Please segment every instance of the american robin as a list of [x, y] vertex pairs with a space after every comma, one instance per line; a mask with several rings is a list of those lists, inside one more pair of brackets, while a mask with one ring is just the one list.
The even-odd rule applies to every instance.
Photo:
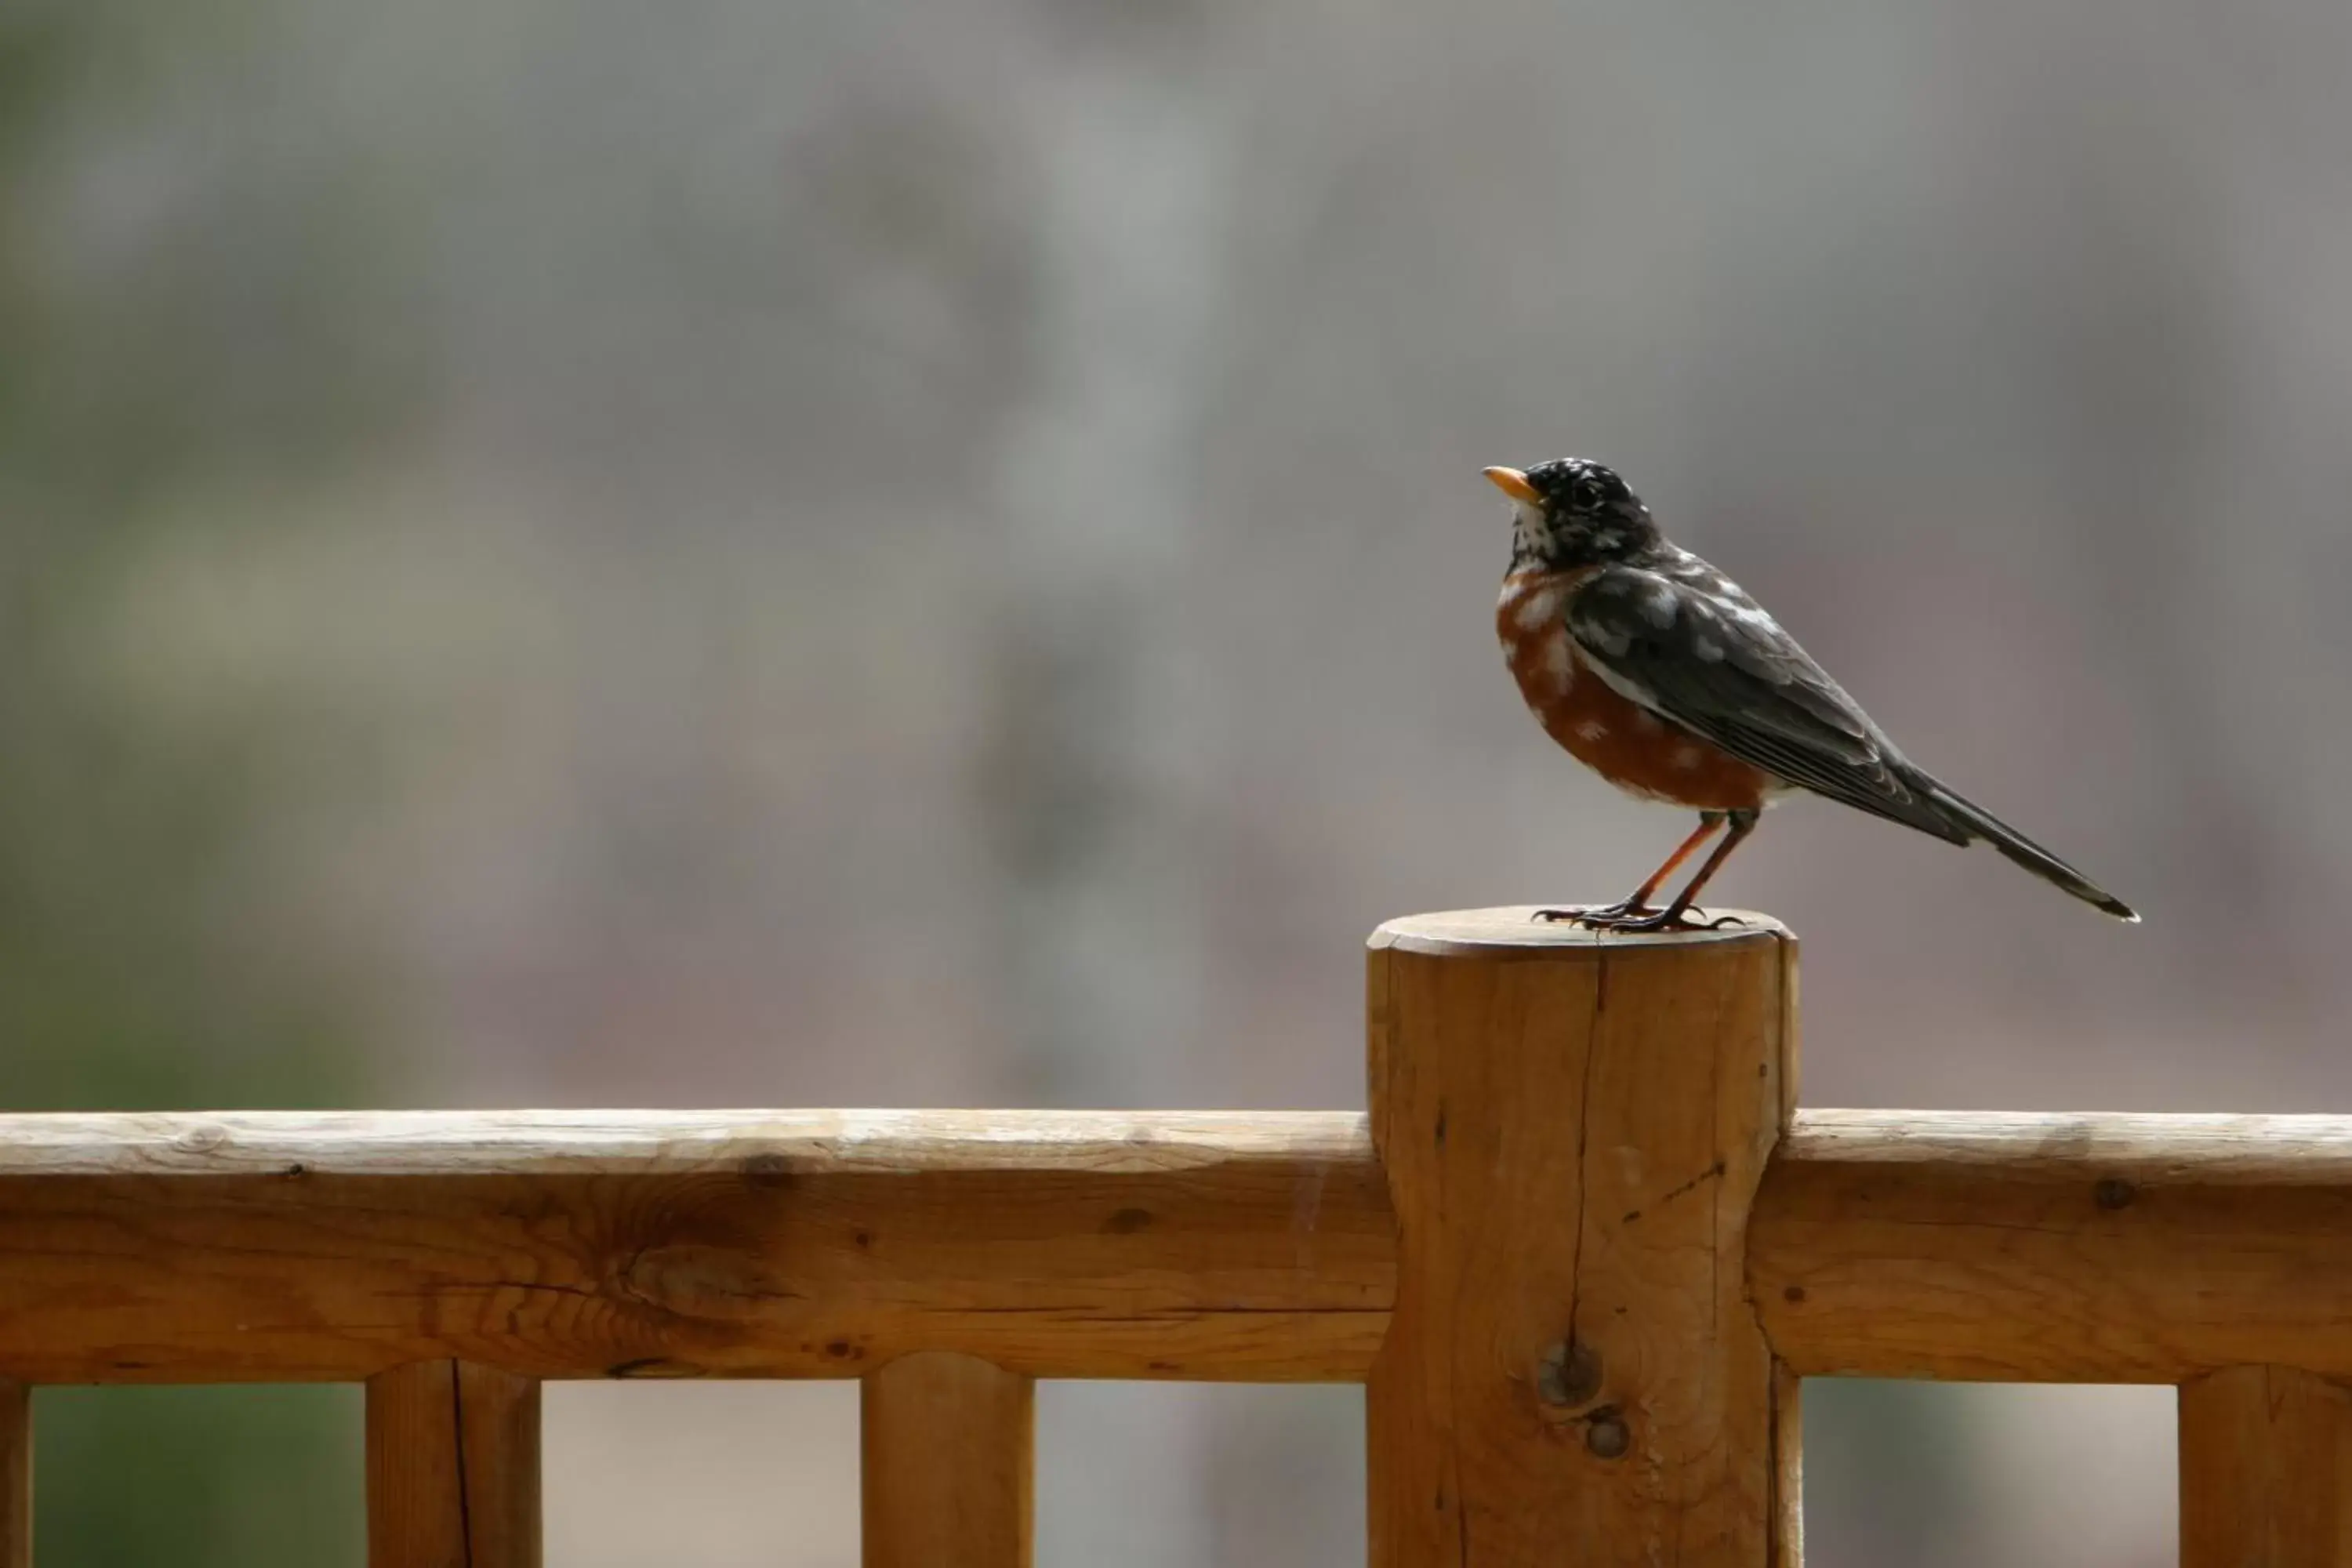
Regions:
[[[1691, 903], [1778, 795], [1801, 787], [1960, 846], [1982, 839], [2025, 869], [2125, 921], [2140, 917], [2072, 867], [1910, 763], [1863, 710], [1747, 593], [1702, 559], [1665, 540], [1642, 500], [1606, 466], [1571, 457], [1527, 468], [1486, 468], [1485, 474], [1514, 504], [1513, 552], [1497, 605], [1496, 632], [1526, 702], [1551, 739], [1604, 778], [1635, 796], [1696, 809], [1700, 826], [1626, 900], [1606, 907], [1539, 912], [1601, 930], [1648, 931], [1692, 927]], [[1661, 909], [1648, 900], [1676, 868], [1727, 824], [1727, 831], [1685, 888]]]

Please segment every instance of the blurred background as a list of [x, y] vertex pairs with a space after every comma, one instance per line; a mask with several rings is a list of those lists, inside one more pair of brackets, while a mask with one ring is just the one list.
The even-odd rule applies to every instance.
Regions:
[[[2330, 928], [2352, 887], [2352, 10], [2319, 0], [1208, 0], [617, 4], [615, 0], [10, 0], [0, 14], [0, 1093], [5, 1107], [831, 1105], [1360, 1106], [1361, 938], [1402, 911], [1622, 894], [1688, 826], [1618, 798], [1553, 750], [1522, 711], [1491, 637], [1507, 511], [1476, 470], [1576, 452], [1620, 466], [1675, 534], [1741, 578], [1926, 763], [2085, 866], [2147, 914], [2122, 929], [2014, 871], [1822, 804], [1778, 812], [1718, 889], [1803, 933], [1811, 1104], [2116, 1110], [2352, 1110], [2352, 973]], [[1808, 1491], [1814, 1568], [1999, 1563], [2136, 1568], [2172, 1562], [2169, 1391], [1932, 1388], [1809, 1384]], [[1361, 1562], [1360, 1403], [1349, 1391], [1050, 1386], [1043, 1402], [1043, 1561], [1318, 1568]], [[45, 1565], [356, 1563], [357, 1399], [325, 1390], [42, 1392], [38, 1478]], [[550, 1560], [569, 1568], [855, 1563], [855, 1395], [846, 1386], [562, 1386], [549, 1393]]]

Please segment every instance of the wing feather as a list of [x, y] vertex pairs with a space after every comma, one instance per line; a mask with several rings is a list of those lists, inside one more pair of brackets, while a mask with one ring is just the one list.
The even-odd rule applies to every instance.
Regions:
[[1787, 783], [1953, 842], [1965, 844], [1969, 837], [1909, 783], [1910, 765], [1861, 709], [1777, 623], [1692, 556], [1674, 575], [1625, 565], [1607, 567], [1580, 586], [1565, 607], [1569, 630], [1601, 677], [1630, 700]]

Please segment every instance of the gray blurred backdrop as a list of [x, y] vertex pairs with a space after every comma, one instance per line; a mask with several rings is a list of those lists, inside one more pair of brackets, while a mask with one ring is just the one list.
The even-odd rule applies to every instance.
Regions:
[[[1686, 827], [1585, 777], [1528, 721], [1491, 640], [1506, 510], [1476, 469], [1576, 452], [1622, 467], [1670, 529], [1754, 589], [1925, 763], [2079, 860], [2148, 915], [2121, 929], [2011, 869], [1822, 804], [1779, 812], [1719, 888], [1805, 936], [1809, 1101], [1884, 1106], [2352, 1110], [2352, 970], [2331, 927], [2349, 889], [2352, 541], [2352, 9], [2323, 0], [6, 0], [0, 24], [0, 1085], [6, 1106], [1360, 1105], [1360, 939], [1412, 910], [1621, 894]], [[1984, 1563], [2139, 1568], [2172, 1561], [2170, 1394], [1811, 1384], [1808, 1479], [1815, 1568]], [[1052, 1386], [1043, 1404], [1045, 1563], [1335, 1568], [1361, 1561], [1358, 1402], [1349, 1392]], [[347, 1390], [42, 1394], [41, 1539], [47, 1568], [356, 1563], [357, 1404]], [[549, 1395], [550, 1557], [566, 1568], [854, 1563], [854, 1392], [755, 1386], [562, 1387]]]

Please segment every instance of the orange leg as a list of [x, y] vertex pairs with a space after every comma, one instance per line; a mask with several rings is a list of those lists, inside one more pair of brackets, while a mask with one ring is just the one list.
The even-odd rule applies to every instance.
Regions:
[[[1701, 811], [1699, 826], [1628, 898], [1614, 905], [1589, 910], [1541, 910], [1531, 918], [1546, 921], [1594, 920], [1609, 921], [1651, 914], [1649, 900], [1657, 889], [1705, 841], [1723, 826], [1727, 814], [1719, 811]], [[1717, 862], [1711, 860], [1707, 865], [1710, 870]]]
[[[1650, 911], [1591, 910], [1587, 911], [1543, 911], [1538, 918], [1565, 918], [1594, 929], [1630, 931], [1649, 931], [1718, 925], [1723, 921], [1696, 922], [1686, 920], [1686, 913], [1698, 894], [1741, 842], [1754, 831], [1761, 814], [1754, 810], [1741, 810], [1722, 814], [1730, 829], [1685, 887], [1663, 910]], [[1703, 822], [1702, 835], [1694, 835], [1643, 891], [1646, 894], [1674, 868], [1715, 825]]]
[[1663, 913], [1662, 924], [1676, 923], [1695, 901], [1698, 894], [1735, 850], [1756, 829], [1760, 815], [1753, 810], [1729, 813], [1730, 830], [1710, 855], [1699, 870]]

